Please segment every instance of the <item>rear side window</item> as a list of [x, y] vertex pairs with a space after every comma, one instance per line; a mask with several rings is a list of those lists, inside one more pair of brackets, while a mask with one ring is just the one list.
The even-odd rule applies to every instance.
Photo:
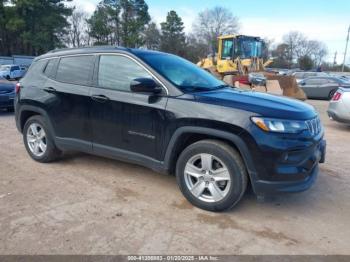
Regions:
[[62, 82], [74, 84], [85, 85], [89, 85], [91, 80], [92, 73], [94, 61], [94, 56], [75, 56], [71, 57], [67, 57], [61, 58], [58, 67], [56, 76], [56, 80]]
[[19, 66], [13, 66], [11, 69], [11, 71], [20, 70]]

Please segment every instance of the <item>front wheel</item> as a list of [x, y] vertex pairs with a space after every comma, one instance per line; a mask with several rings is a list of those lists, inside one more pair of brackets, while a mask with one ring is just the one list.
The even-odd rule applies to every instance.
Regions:
[[181, 154], [178, 160], [176, 170], [176, 175], [178, 184], [182, 192], [189, 202], [202, 209], [210, 211], [222, 211], [230, 209], [238, 203], [246, 190], [248, 177], [245, 166], [239, 153], [226, 143], [215, 140], [204, 140], [195, 143], [186, 148]]

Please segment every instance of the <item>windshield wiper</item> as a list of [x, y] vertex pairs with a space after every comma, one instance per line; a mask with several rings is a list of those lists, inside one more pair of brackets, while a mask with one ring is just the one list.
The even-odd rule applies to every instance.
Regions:
[[213, 89], [217, 90], [215, 89], [220, 89], [228, 87], [235, 88], [227, 84], [223, 84], [221, 85], [217, 86]]
[[202, 91], [204, 92], [211, 91], [228, 87], [230, 87], [230, 86], [226, 84], [222, 84], [224, 85], [220, 85], [215, 87], [208, 87], [192, 86], [181, 86], [180, 88], [186, 92], [191, 92]]

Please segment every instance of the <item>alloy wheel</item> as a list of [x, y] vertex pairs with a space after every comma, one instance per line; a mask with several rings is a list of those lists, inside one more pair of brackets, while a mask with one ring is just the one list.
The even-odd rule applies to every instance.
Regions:
[[32, 123], [27, 130], [27, 144], [32, 154], [37, 157], [40, 157], [44, 155], [46, 151], [47, 147], [46, 133], [41, 125], [37, 123]]
[[194, 196], [199, 199], [206, 202], [217, 202], [225, 198], [229, 191], [231, 186], [231, 178], [228, 169], [221, 159], [210, 154], [202, 153], [203, 154], [198, 154], [190, 158], [186, 164], [184, 171], [185, 181], [187, 187]]

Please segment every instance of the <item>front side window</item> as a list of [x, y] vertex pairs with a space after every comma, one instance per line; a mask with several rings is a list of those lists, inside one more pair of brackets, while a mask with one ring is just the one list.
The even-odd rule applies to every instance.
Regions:
[[94, 62], [94, 56], [74, 56], [68, 57], [61, 58], [58, 67], [56, 76], [56, 80], [62, 82], [81, 85], [89, 85], [91, 79]]
[[138, 56], [156, 71], [182, 91], [186, 93], [188, 92], [203, 91], [208, 91], [227, 86], [225, 83], [219, 80], [212, 75], [196, 65], [184, 59], [174, 55], [158, 53], [145, 53]]
[[228, 57], [228, 59], [232, 58], [233, 52], [233, 39], [225, 39], [224, 41], [223, 39], [222, 50], [222, 59], [227, 59]]
[[139, 78], [153, 78], [145, 69], [135, 62], [129, 58], [123, 56], [117, 55], [101, 55], [99, 64], [98, 77], [98, 86], [104, 88], [130, 92], [130, 85], [133, 80]]

